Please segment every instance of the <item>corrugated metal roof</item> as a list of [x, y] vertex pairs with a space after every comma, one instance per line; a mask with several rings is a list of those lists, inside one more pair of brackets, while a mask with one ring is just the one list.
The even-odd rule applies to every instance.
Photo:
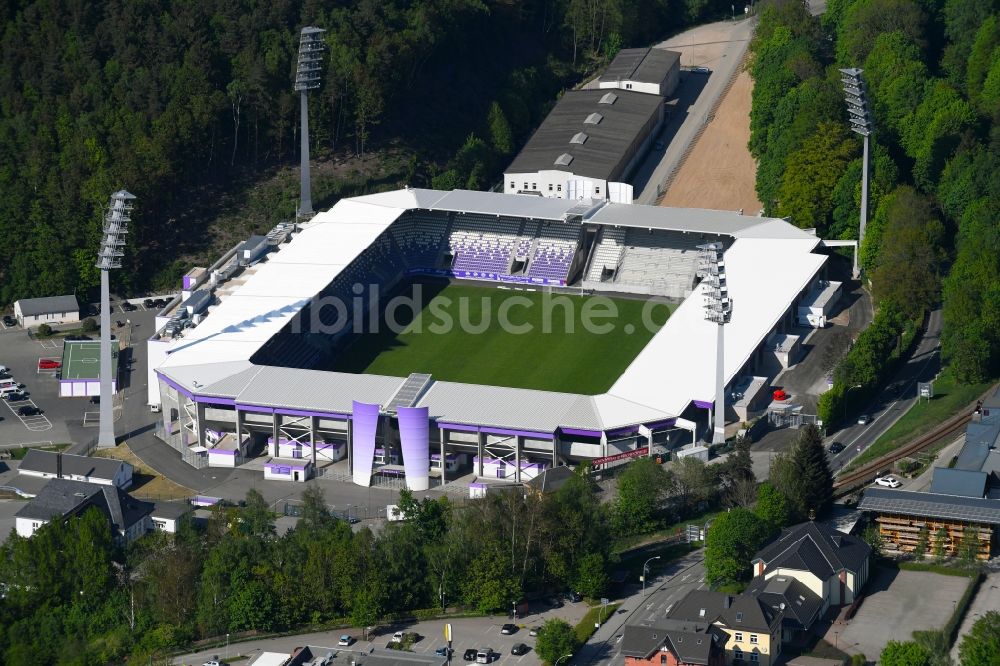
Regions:
[[376, 375], [352, 374], [270, 366], [260, 366], [261, 370], [236, 398], [238, 402], [269, 407], [345, 413], [351, 413], [354, 400], [382, 405], [388, 402], [404, 382], [405, 378]]
[[970, 522], [974, 523], [1000, 525], [1000, 501], [996, 500], [881, 488], [870, 488], [865, 491], [858, 509], [880, 513], [892, 513], [911, 516]]
[[929, 492], [942, 494], [982, 498], [985, 494], [985, 488], [987, 480], [986, 472], [961, 469], [952, 469], [941, 467], [935, 467]]
[[619, 180], [633, 156], [638, 142], [645, 132], [651, 131], [662, 109], [663, 97], [655, 95], [617, 89], [618, 100], [612, 105], [599, 103], [607, 92], [603, 90], [572, 90], [564, 93], [552, 110], [506, 170], [505, 174], [527, 174], [553, 169], [553, 163], [571, 137], [577, 132], [585, 130], [590, 137], [584, 147], [576, 150], [572, 173], [593, 178]]
[[669, 72], [674, 66], [679, 65], [680, 52], [657, 48], [632, 48], [621, 50], [607, 67], [599, 80], [603, 82], [627, 80], [648, 83], [659, 83], [664, 80]]
[[430, 417], [438, 420], [498, 427], [554, 432], [561, 424], [561, 416], [573, 407], [580, 396], [573, 394], [447, 382], [438, 382], [433, 385], [418, 404], [429, 407]]

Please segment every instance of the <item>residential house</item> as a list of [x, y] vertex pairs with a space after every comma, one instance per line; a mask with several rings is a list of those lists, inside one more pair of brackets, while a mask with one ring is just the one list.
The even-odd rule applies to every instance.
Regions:
[[59, 478], [105, 485], [113, 485], [124, 490], [131, 486], [133, 478], [133, 466], [126, 462], [110, 458], [102, 458], [65, 454], [31, 448], [19, 465], [18, 473], [48, 479]]
[[15, 529], [20, 536], [29, 537], [45, 524], [54, 519], [66, 519], [81, 515], [90, 508], [97, 508], [109, 521], [115, 540], [122, 545], [129, 544], [151, 528], [150, 515], [153, 510], [152, 504], [135, 499], [114, 485], [97, 484], [56, 478], [49, 481], [38, 494], [15, 514]]
[[822, 523], [809, 521], [784, 529], [779, 536], [756, 554], [751, 563], [754, 577], [768, 580], [779, 577], [796, 579], [821, 600], [820, 616], [830, 607], [851, 604], [868, 580], [870, 563], [871, 549], [862, 539], [839, 531]]
[[790, 576], [777, 575], [770, 578], [758, 577], [754, 579], [744, 594], [754, 596], [771, 607], [782, 612], [782, 642], [787, 643], [795, 641], [804, 636], [822, 616], [823, 600], [799, 580]]
[[80, 321], [80, 307], [75, 295], [58, 296], [23, 299], [14, 302], [14, 314], [20, 326], [27, 328], [44, 324], [52, 324], [75, 323]]
[[706, 622], [693, 622], [665, 619], [651, 625], [627, 625], [624, 629], [620, 650], [625, 659], [625, 666], [723, 666], [725, 662], [724, 646], [726, 634]]
[[727, 665], [743, 666], [749, 664], [756, 666], [771, 666], [781, 653], [781, 635], [783, 612], [754, 596], [745, 594], [736, 596], [730, 594], [705, 590], [694, 590], [672, 607], [667, 615], [668, 619], [689, 622], [709, 623], [726, 635], [722, 641]]

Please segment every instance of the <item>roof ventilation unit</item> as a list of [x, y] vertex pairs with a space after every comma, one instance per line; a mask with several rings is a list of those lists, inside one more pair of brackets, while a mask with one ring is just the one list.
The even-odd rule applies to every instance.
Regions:
[[600, 104], [604, 104], [611, 105], [615, 103], [618, 99], [618, 95], [611, 92], [604, 94], [599, 101]]
[[554, 164], [561, 166], [569, 166], [573, 160], [573, 156], [568, 153], [563, 153], [555, 160]]
[[586, 133], [582, 132], [578, 132], [571, 138], [570, 143], [573, 144], [577, 144], [581, 145], [585, 143], [589, 137]]
[[604, 116], [602, 114], [594, 112], [588, 115], [584, 122], [586, 124], [590, 124], [597, 125], [603, 120]]

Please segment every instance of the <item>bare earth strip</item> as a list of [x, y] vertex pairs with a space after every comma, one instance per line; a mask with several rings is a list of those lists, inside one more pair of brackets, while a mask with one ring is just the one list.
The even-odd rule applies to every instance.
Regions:
[[132, 465], [134, 469], [133, 480], [133, 486], [129, 488], [129, 492], [139, 498], [152, 501], [186, 500], [194, 495], [194, 491], [168, 479], [147, 466], [137, 457], [124, 442], [113, 448], [96, 450], [92, 455], [99, 457], [111, 458], [124, 461]]
[[752, 80], [748, 72], [742, 71], [722, 101], [714, 118], [707, 126], [669, 188], [660, 205], [665, 206], [703, 208], [735, 211], [741, 209], [748, 215], [755, 215], [763, 208], [755, 193], [755, 163], [747, 148], [750, 133], [749, 116], [751, 102]]

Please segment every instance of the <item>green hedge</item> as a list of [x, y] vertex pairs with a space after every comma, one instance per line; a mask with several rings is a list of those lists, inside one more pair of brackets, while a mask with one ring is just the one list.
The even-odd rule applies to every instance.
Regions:
[[983, 577], [982, 572], [976, 571], [969, 585], [964, 593], [957, 603], [952, 615], [948, 622], [942, 630], [947, 640], [948, 646], [954, 642], [958, 630], [967, 611], [969, 605], [982, 581]]
[[620, 604], [610, 604], [605, 608], [598, 606], [590, 609], [580, 622], [575, 626], [574, 630], [578, 643], [582, 645], [587, 642], [596, 630], [595, 623], [600, 620], [602, 625], [607, 622], [610, 617], [614, 615]]

